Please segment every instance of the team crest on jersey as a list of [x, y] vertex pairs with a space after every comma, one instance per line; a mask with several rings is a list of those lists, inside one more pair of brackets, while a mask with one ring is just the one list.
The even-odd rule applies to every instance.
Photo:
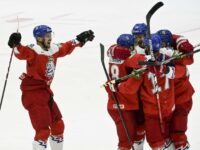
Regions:
[[46, 65], [46, 77], [51, 78], [53, 78], [55, 70], [54, 59], [51, 55], [49, 58], [48, 56], [48, 61]]

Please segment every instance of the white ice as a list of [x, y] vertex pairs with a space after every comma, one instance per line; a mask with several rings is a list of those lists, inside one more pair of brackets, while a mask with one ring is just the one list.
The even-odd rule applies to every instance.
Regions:
[[[71, 55], [59, 60], [57, 65], [56, 74], [52, 85], [55, 95], [55, 99], [59, 105], [64, 117], [66, 125], [64, 149], [77, 150], [81, 149], [86, 150], [117, 150], [117, 138], [114, 124], [106, 111], [107, 97], [106, 92], [99, 86], [106, 81], [106, 79], [100, 61], [100, 56], [99, 43], [102, 42], [107, 48], [114, 43], [118, 35], [122, 33], [130, 33], [134, 24], [140, 22], [145, 22], [145, 17], [148, 10], [158, 1], [152, 0], [62, 0], [52, 1], [48, 0], [0, 0], [0, 92], [2, 91], [9, 61], [11, 50], [7, 45], [9, 35], [17, 30], [17, 26], [16, 18], [19, 17], [19, 31], [22, 35], [22, 44], [35, 43], [32, 33], [34, 26], [41, 24], [46, 24], [52, 27], [55, 33], [54, 42], [63, 42], [72, 39], [80, 32], [90, 29], [94, 30], [96, 37], [93, 43], [88, 43], [82, 48], [77, 48]], [[25, 62], [13, 58], [12, 64], [7, 85], [2, 108], [0, 112], [0, 150], [32, 150], [31, 144], [34, 134], [27, 111], [22, 107], [21, 100], [21, 92], [19, 88], [20, 82], [18, 76], [25, 71]], [[196, 0], [175, 0], [162, 0], [166, 4], [152, 17], [151, 24], [151, 31], [154, 32], [159, 29], [164, 28], [170, 29], [174, 33], [179, 33], [184, 35], [190, 39], [191, 43], [196, 44], [200, 42], [200, 8], [200, 1]], [[189, 117], [189, 128], [187, 133], [190, 141], [192, 150], [198, 150], [200, 147], [200, 121], [199, 117], [200, 113], [200, 94], [199, 96], [200, 82], [199, 78], [200, 72], [200, 61], [199, 63], [200, 54], [195, 54], [195, 63], [189, 67], [191, 75], [191, 81], [196, 91], [193, 97], [194, 105]], [[145, 150], [149, 149], [146, 143]]]

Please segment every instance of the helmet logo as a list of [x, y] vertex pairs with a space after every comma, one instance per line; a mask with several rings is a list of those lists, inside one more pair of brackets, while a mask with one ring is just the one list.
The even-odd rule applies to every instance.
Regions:
[[158, 42], [156, 45], [156, 48], [160, 48], [160, 44]]
[[126, 39], [127, 40], [131, 39], [127, 36], [125, 37]]
[[163, 30], [162, 33], [164, 35], [167, 33]]

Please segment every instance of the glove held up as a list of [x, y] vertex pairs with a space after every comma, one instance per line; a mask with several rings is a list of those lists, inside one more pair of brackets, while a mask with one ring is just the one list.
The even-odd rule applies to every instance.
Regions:
[[22, 38], [20, 33], [16, 32], [18, 33], [12, 33], [9, 38], [8, 45], [10, 48], [14, 48], [15, 46], [20, 45], [21, 39]]

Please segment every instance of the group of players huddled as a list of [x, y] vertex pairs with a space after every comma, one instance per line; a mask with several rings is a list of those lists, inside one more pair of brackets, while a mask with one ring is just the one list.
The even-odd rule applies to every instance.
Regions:
[[[182, 57], [178, 57], [182, 54], [192, 52], [194, 48], [188, 40], [182, 36], [173, 34], [170, 30], [162, 29], [151, 35], [152, 47], [153, 52], [156, 62], [162, 62], [172, 57], [178, 58], [165, 64], [155, 66], [149, 65], [139, 65], [138, 61], [152, 61], [152, 55], [150, 55], [151, 46], [147, 37], [147, 26], [143, 23], [138, 23], [134, 25], [131, 34], [122, 34], [117, 38], [117, 42], [108, 49], [107, 54], [109, 58], [109, 75], [111, 79], [117, 79], [133, 72], [133, 71], [137, 71], [136, 75], [122, 82], [118, 83], [109, 84], [109, 86], [105, 86], [108, 94], [108, 112], [115, 124], [119, 141], [118, 142], [118, 150], [130, 150], [133, 146], [135, 150], [143, 150], [145, 137], [152, 150], [189, 150], [190, 148], [186, 134], [188, 121], [188, 115], [192, 106], [192, 95], [194, 94], [194, 90], [189, 80], [189, 74], [187, 66], [193, 64], [193, 55]], [[128, 131], [131, 139], [131, 144], [128, 139], [122, 121], [118, 112], [118, 108], [120, 108]], [[115, 94], [119, 103], [118, 107], [112, 95], [113, 91]], [[143, 70], [138, 72], [137, 70], [143, 68]]]

